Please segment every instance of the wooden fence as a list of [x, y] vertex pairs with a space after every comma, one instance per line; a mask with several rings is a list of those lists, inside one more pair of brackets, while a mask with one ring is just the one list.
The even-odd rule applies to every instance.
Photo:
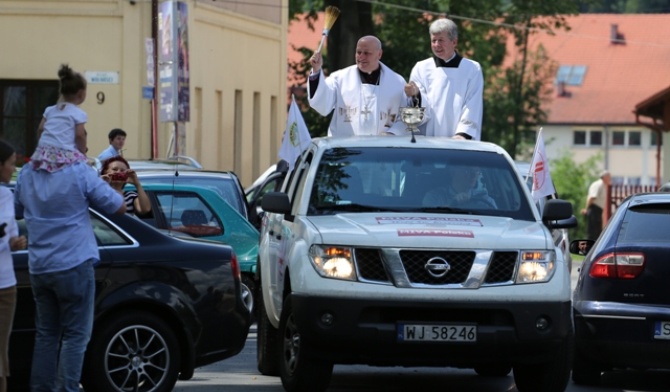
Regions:
[[608, 203], [604, 213], [607, 221], [625, 198], [633, 194], [657, 191], [658, 187], [655, 185], [612, 185], [607, 188], [608, 193], [607, 197], [610, 202]]

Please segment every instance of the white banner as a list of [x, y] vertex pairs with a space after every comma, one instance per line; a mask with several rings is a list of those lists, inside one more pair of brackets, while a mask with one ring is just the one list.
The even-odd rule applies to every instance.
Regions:
[[550, 172], [548, 159], [545, 152], [545, 146], [542, 133], [542, 129], [540, 129], [538, 136], [532, 161], [531, 162], [531, 169], [533, 178], [532, 195], [535, 200], [538, 200], [550, 195], [556, 193]]
[[285, 160], [288, 164], [291, 170], [296, 160], [304, 150], [308, 147], [311, 142], [311, 137], [298, 106], [297, 106], [294, 96], [289, 109], [287, 120], [287, 125], [283, 135], [282, 142], [278, 155], [279, 158]]

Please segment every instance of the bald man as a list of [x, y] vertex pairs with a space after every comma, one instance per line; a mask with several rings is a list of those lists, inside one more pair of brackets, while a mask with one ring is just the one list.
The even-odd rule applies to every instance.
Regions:
[[324, 117], [334, 110], [328, 132], [328, 136], [376, 135], [399, 133], [398, 129], [404, 130], [406, 126], [399, 121], [398, 111], [400, 107], [407, 106], [407, 97], [404, 92], [405, 79], [385, 65], [380, 60], [382, 56], [382, 45], [380, 40], [373, 36], [364, 36], [358, 40], [355, 55], [356, 64], [332, 73], [326, 78], [322, 71], [322, 57], [320, 52], [314, 53], [310, 60], [312, 70], [308, 83], [309, 105]]

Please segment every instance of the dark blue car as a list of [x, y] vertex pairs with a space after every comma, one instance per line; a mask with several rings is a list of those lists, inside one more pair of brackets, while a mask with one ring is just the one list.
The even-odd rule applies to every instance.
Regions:
[[576, 254], [586, 254], [574, 293], [573, 302], [576, 343], [572, 376], [576, 384], [594, 385], [599, 384], [602, 372], [617, 369], [670, 369], [670, 193], [649, 193], [633, 195], [623, 201], [597, 240], [576, 240], [571, 242], [570, 251]]

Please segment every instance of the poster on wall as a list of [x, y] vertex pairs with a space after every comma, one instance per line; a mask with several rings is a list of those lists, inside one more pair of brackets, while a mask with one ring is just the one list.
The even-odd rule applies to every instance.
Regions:
[[188, 22], [188, 11], [186, 2], [177, 2], [177, 13], [179, 17], [177, 25], [177, 52], [178, 56], [177, 79], [178, 107], [177, 120], [181, 122], [188, 122], [190, 119], [190, 81], [189, 77]]
[[188, 122], [190, 118], [189, 69], [188, 42], [188, 13], [187, 4], [183, 2], [164, 1], [159, 5], [158, 20], [158, 40], [159, 82], [160, 122]]

